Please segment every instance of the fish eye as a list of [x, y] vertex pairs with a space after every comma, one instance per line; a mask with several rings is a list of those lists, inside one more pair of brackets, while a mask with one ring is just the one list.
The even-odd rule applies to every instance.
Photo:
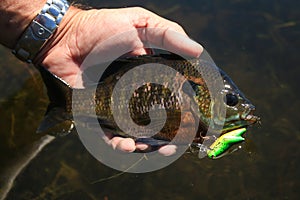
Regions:
[[228, 93], [230, 94], [226, 94], [226, 98], [225, 101], [228, 106], [234, 106], [238, 104], [238, 96], [236, 94]]

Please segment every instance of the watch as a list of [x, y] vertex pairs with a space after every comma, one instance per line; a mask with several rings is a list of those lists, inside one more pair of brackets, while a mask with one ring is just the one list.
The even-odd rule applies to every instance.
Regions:
[[16, 55], [16, 57], [23, 61], [30, 63], [32, 63], [32, 61], [43, 46], [56, 30], [69, 7], [69, 3], [65, 0], [48, 0], [44, 6], [41, 11], [33, 20], [25, 30], [19, 39], [12, 53]]

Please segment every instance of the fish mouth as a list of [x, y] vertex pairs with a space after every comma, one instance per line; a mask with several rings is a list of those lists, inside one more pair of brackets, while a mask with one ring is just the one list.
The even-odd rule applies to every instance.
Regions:
[[234, 120], [236, 121], [231, 122], [231, 125], [226, 127], [227, 128], [223, 128], [221, 135], [225, 134], [226, 133], [230, 132], [237, 129], [243, 128], [247, 128], [247, 127], [256, 123], [260, 123], [260, 117], [259, 117], [254, 114], [255, 110], [255, 107], [252, 105], [247, 104], [245, 107], [246, 108], [244, 112], [243, 113], [239, 115], [239, 119]]
[[255, 115], [254, 116], [255, 108], [253, 105], [246, 104], [248, 105], [245, 105], [246, 111], [242, 114], [240, 118], [242, 118], [240, 119], [246, 121], [248, 125], [254, 124], [256, 123], [260, 123], [260, 117], [259, 117]]
[[260, 123], [260, 117], [257, 116], [252, 114], [251, 112], [250, 114], [246, 115], [244, 119], [245, 120], [250, 123], [249, 124], [249, 125], [257, 123]]

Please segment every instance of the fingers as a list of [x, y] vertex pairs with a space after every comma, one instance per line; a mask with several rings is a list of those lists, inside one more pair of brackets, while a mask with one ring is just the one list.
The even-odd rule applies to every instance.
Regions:
[[194, 57], [199, 57], [203, 50], [202, 46], [188, 37], [184, 30], [180, 25], [176, 23], [163, 18], [149, 11], [142, 8], [131, 8], [133, 13], [137, 13], [137, 15], [133, 15], [134, 19], [133, 20], [133, 26], [138, 29], [138, 34], [143, 43], [148, 43], [153, 44], [156, 46], [178, 54], [183, 54]]
[[130, 138], [114, 137], [109, 140], [110, 139], [105, 139], [106, 142], [114, 148], [112, 149], [117, 149], [121, 151], [128, 152], [134, 152], [136, 150], [140, 150], [142, 151], [147, 149], [150, 147], [147, 144], [139, 143], [136, 144], [134, 140]]
[[136, 148], [134, 140], [130, 138], [114, 137], [112, 139], [108, 141], [108, 145], [109, 144], [114, 148], [112, 149], [116, 149], [126, 152], [131, 152], [135, 151]]
[[[150, 148], [149, 145], [141, 143], [135, 143], [135, 141], [134, 140], [130, 138], [114, 137], [109, 140], [107, 137], [105, 140], [106, 142], [114, 148], [112, 149], [117, 149], [124, 152], [133, 152], [136, 150], [144, 151]], [[177, 146], [175, 145], [166, 145], [160, 148], [159, 148], [158, 152], [162, 155], [166, 156], [170, 156], [176, 153]]]
[[134, 149], [136, 149], [134, 140], [130, 138], [123, 138], [119, 140], [118, 141], [116, 147], [118, 149], [122, 151], [128, 152], [132, 152], [136, 150]]
[[148, 40], [152, 43], [169, 51], [180, 55], [184, 54], [185, 55], [195, 57], [199, 57], [203, 50], [203, 47], [199, 44], [192, 40], [186, 36], [173, 31], [169, 28], [164, 28], [166, 29], [147, 29], [146, 36]]
[[177, 146], [175, 145], [168, 145], [161, 147], [158, 151], [159, 153], [165, 156], [170, 156], [176, 153]]

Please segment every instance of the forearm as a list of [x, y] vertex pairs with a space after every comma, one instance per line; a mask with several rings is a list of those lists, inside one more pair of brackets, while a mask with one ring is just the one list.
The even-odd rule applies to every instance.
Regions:
[[12, 49], [16, 43], [18, 39], [22, 33], [32, 20], [41, 10], [46, 1], [47, 0], [1, 0], [0, 5], [0, 43], [5, 46]]

